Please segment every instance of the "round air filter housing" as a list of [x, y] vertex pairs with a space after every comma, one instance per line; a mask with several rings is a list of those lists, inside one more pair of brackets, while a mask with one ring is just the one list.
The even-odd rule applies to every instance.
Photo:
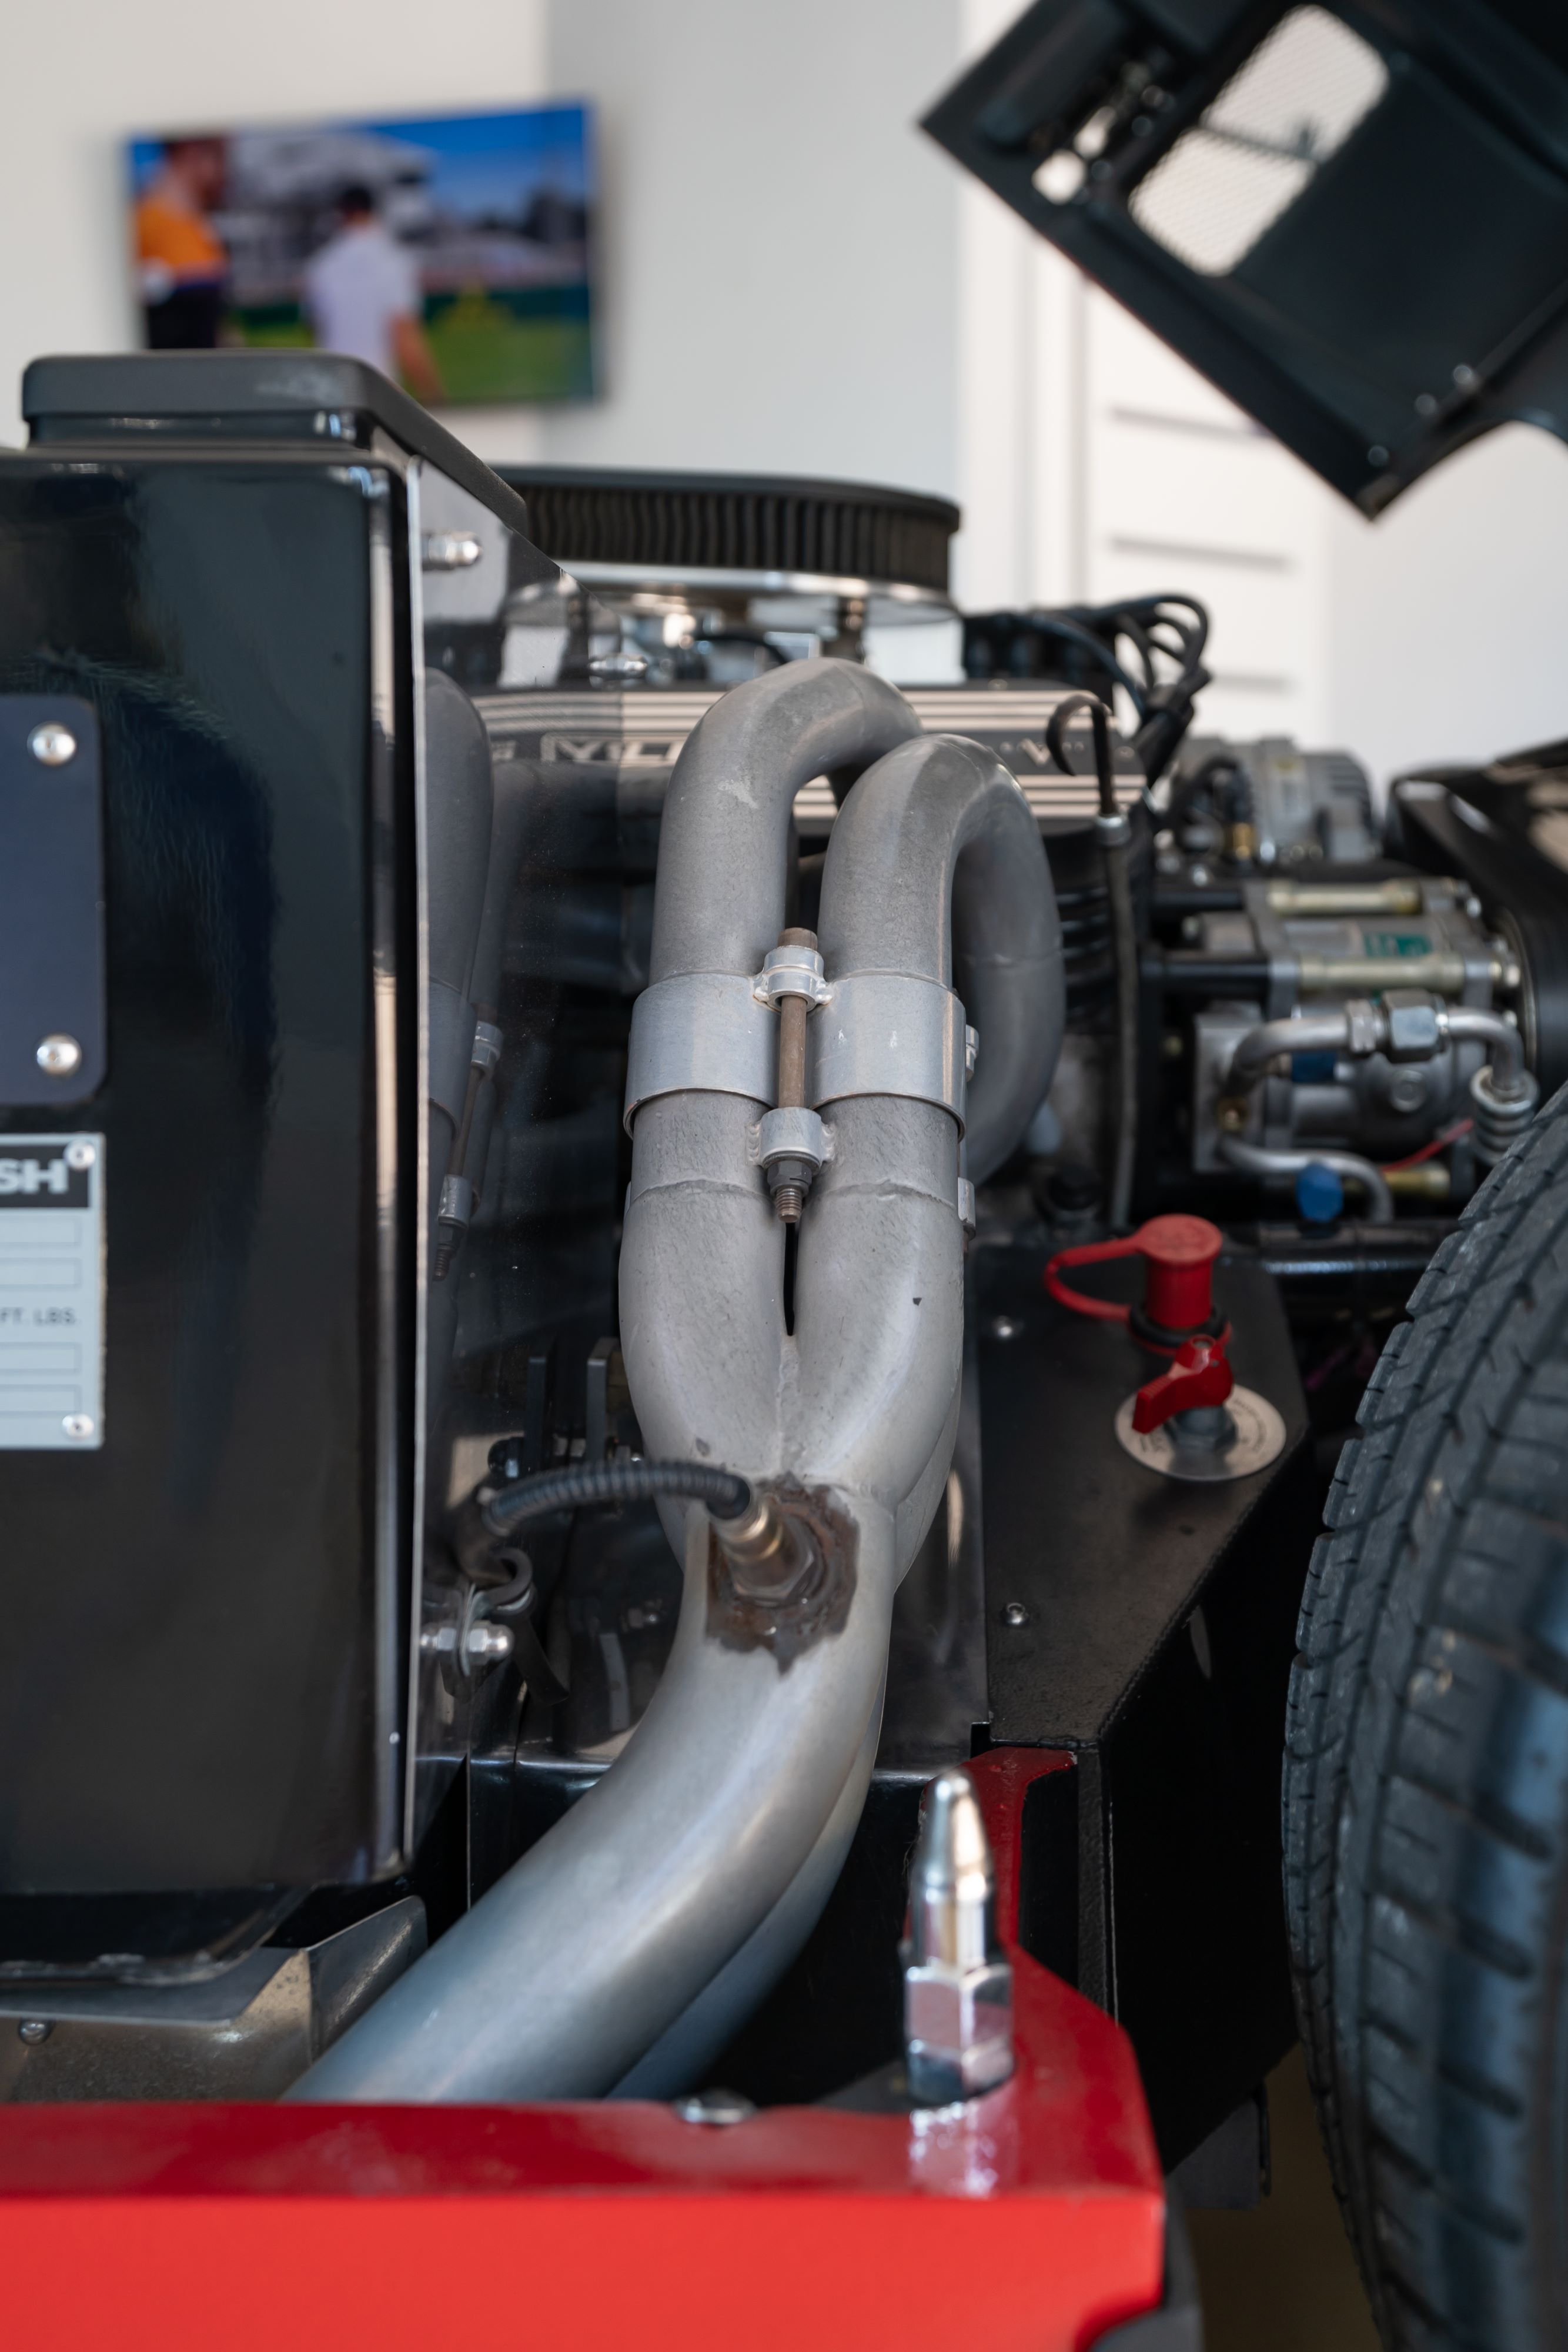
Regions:
[[[578, 599], [558, 677], [665, 686], [733, 683], [777, 661], [820, 652], [868, 660], [904, 684], [956, 682], [962, 677], [961, 626], [948, 595], [948, 551], [960, 511], [945, 499], [877, 486], [802, 478], [518, 466], [499, 468], [506, 482], [527, 499], [535, 543], [559, 555]], [[549, 599], [524, 598], [509, 617], [517, 627], [549, 625]]]

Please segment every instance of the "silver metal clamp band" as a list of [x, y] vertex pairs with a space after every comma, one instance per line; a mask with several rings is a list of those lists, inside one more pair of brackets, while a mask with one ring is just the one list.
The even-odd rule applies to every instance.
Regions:
[[728, 1093], [772, 1106], [777, 1091], [779, 1015], [755, 995], [750, 976], [708, 972], [680, 974], [653, 984], [635, 1001], [631, 1026], [624, 1123], [629, 1133], [640, 1104], [664, 1094], [686, 1091]]
[[933, 981], [898, 973], [862, 972], [833, 980], [829, 1002], [814, 1014], [808, 1031], [808, 1097], [815, 1107], [852, 1096], [887, 1095], [928, 1101], [947, 1109], [963, 1129], [968, 1034], [963, 1004], [952, 991]]

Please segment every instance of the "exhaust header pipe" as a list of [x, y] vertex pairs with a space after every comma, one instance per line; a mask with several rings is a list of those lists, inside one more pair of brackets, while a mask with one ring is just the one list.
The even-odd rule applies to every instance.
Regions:
[[[627, 1101], [634, 1152], [621, 1261], [622, 1345], [648, 1454], [738, 1471], [761, 1500], [756, 1528], [718, 1533], [701, 1506], [671, 1498], [659, 1506], [686, 1576], [677, 1638], [657, 1695], [624, 1754], [577, 1805], [304, 2077], [290, 2096], [322, 2100], [507, 2099], [670, 2094], [705, 2063], [805, 1941], [852, 1836], [876, 1749], [893, 1596], [943, 1496], [956, 1428], [963, 1324], [963, 1143], [967, 1122], [980, 1175], [1007, 1156], [1046, 1090], [1061, 1042], [1060, 936], [1044, 851], [1020, 788], [986, 751], [956, 739], [927, 739], [896, 690], [856, 665], [817, 658], [734, 688], [705, 718], [681, 754], [663, 817], [650, 988], [636, 1007]], [[779, 1109], [779, 1017], [764, 970], [783, 925], [794, 793], [818, 773], [860, 770], [831, 837], [823, 880], [821, 985], [808, 1014], [803, 1105]], [[787, 1114], [821, 1130], [821, 1157], [800, 1220], [792, 1329], [785, 1318], [785, 1230], [761, 1162], [764, 1121]], [[967, 1089], [966, 1030], [979, 1027], [975, 1087]]]

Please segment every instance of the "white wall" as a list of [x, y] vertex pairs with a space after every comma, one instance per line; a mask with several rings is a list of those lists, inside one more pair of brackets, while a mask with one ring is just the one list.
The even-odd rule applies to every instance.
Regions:
[[[131, 133], [330, 113], [437, 107], [498, 109], [536, 99], [545, 89], [545, 0], [446, 0], [434, 11], [423, 0], [15, 0], [5, 12], [4, 75], [0, 82], [0, 219], [6, 223], [0, 257], [0, 443], [22, 439], [17, 396], [22, 366], [40, 353], [125, 349], [135, 338], [126, 237], [120, 142]], [[489, 446], [497, 421], [472, 411], [476, 446]], [[511, 416], [502, 415], [498, 434], [510, 444], [519, 438]]]
[[[1330, 496], [1312, 476], [977, 184], [967, 181], [961, 196], [959, 494], [967, 516], [955, 562], [959, 602], [971, 608], [1109, 600], [1159, 591], [1186, 591], [1207, 604], [1213, 618], [1208, 663], [1215, 677], [1199, 708], [1203, 729], [1242, 736], [1289, 734], [1321, 741], [1328, 709], [1325, 672]], [[1015, 0], [963, 0], [966, 56], [984, 50], [1016, 16]]]
[[1358, 751], [1382, 781], [1418, 762], [1476, 761], [1568, 735], [1568, 446], [1533, 427], [1515, 425], [1485, 436], [1407, 492], [1374, 525], [1333, 501], [1326, 677], [1333, 736]]
[[[1212, 593], [1220, 673], [1286, 683], [1213, 693], [1207, 719], [1258, 732], [1288, 727], [1358, 750], [1380, 776], [1427, 757], [1471, 758], [1568, 730], [1568, 450], [1521, 427], [1477, 446], [1369, 527], [1258, 436], [1183, 434], [1180, 420], [1226, 425], [1232, 414], [915, 130], [920, 112], [1018, 11], [1016, 0], [144, 0], [25, 5], [7, 13], [0, 123], [0, 441], [22, 437], [15, 400], [22, 365], [41, 352], [122, 348], [131, 338], [120, 142], [133, 131], [385, 109], [501, 107], [555, 93], [596, 98], [602, 112], [605, 400], [588, 408], [451, 412], [450, 420], [486, 456], [855, 475], [957, 495], [967, 512], [956, 572], [960, 600], [974, 607], [1177, 585]], [[1285, 555], [1283, 569], [1128, 551], [1126, 541]]]
[[602, 145], [605, 398], [546, 416], [542, 453], [560, 462], [820, 473], [951, 493], [956, 479], [956, 375], [954, 320], [959, 173], [913, 124], [956, 68], [956, 0], [551, 0], [549, 64], [554, 89], [598, 101]]

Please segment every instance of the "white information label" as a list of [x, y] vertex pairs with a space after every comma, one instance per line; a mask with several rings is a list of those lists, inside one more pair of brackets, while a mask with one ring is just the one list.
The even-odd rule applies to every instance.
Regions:
[[92, 1450], [102, 1444], [104, 1139], [91, 1134], [0, 1135], [0, 1450]]

